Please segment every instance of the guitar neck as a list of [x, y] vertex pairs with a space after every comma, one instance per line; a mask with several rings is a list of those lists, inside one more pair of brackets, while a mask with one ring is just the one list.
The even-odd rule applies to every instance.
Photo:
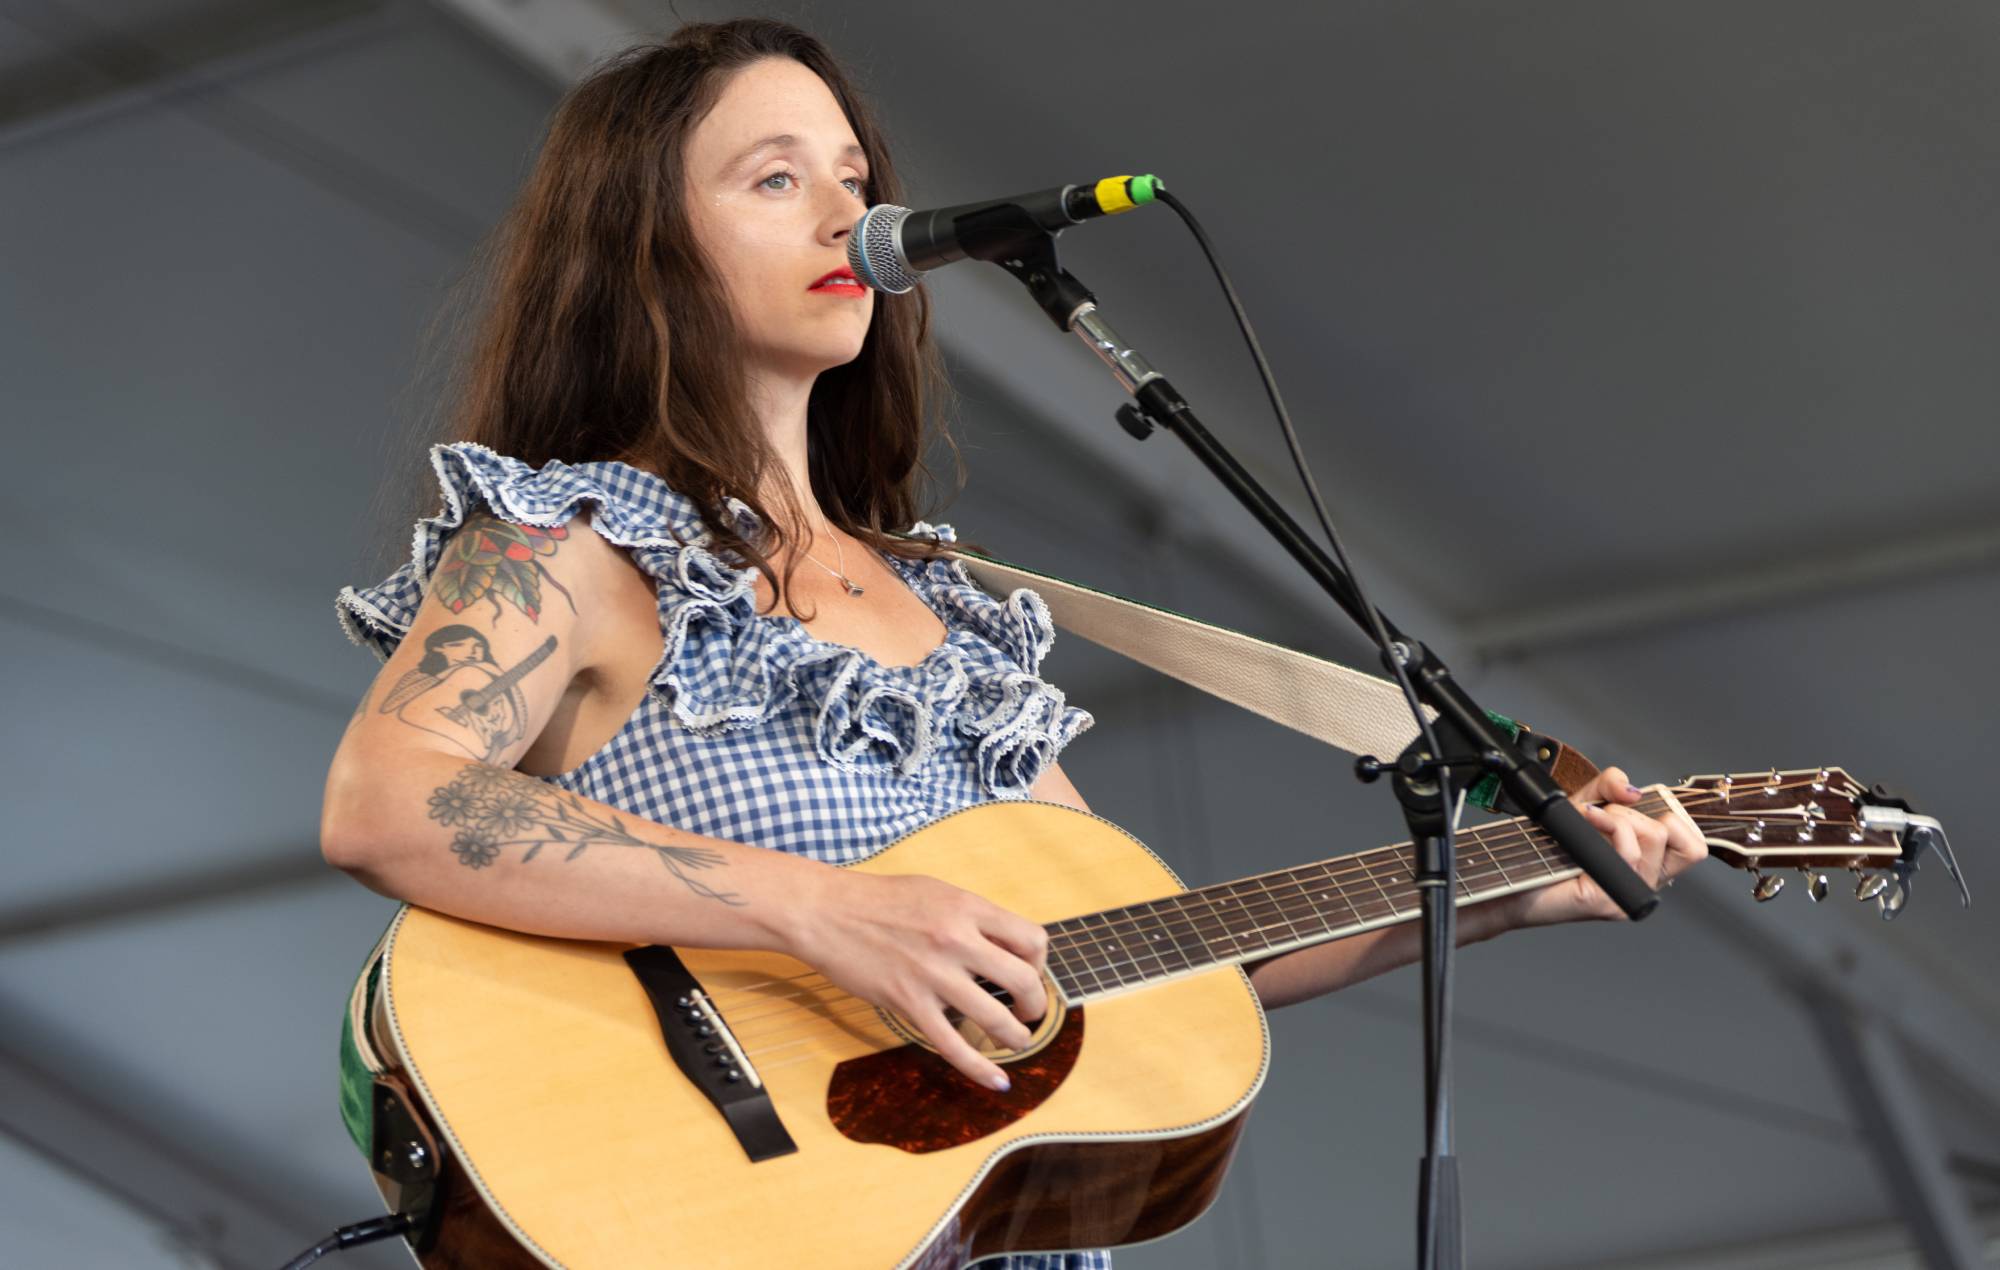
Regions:
[[469, 694], [465, 703], [482, 712], [495, 699], [505, 694], [523, 677], [553, 653], [557, 645], [556, 637], [550, 636], [535, 650], [514, 667], [492, 679], [487, 685]]
[[[1190, 891], [1144, 903], [1049, 923], [1049, 970], [1072, 1004], [1213, 967], [1242, 963], [1418, 918], [1422, 910], [1411, 845], [1406, 842]], [[1457, 903], [1462, 906], [1567, 880], [1581, 871], [1533, 821], [1520, 817], [1462, 829], [1455, 835]], [[1659, 815], [1671, 806], [1667, 796], [1651, 791], [1636, 809], [1647, 815]]]

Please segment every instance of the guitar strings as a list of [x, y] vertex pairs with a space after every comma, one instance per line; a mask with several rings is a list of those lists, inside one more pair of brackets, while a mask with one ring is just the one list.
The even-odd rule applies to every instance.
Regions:
[[[834, 1022], [848, 1017], [874, 1013], [876, 1006], [839, 990], [818, 999], [821, 1010], [791, 1004], [750, 1017], [746, 1021], [765, 1020], [806, 1009], [824, 1022]], [[1238, 931], [1238, 936], [1287, 929], [1296, 935], [1299, 927], [1293, 917], [1309, 913], [1324, 921], [1324, 915], [1314, 906], [1314, 896], [1309, 891], [1256, 901], [1270, 906], [1280, 920]], [[784, 1046], [761, 1045], [763, 1041], [795, 1033], [783, 1026], [758, 1029], [742, 1028], [733, 1020], [730, 1028], [747, 1053], [754, 1042], [760, 1045], [760, 1053], [767, 1055], [806, 1041], [796, 1041]], [[1513, 849], [1506, 854], [1506, 863], [1516, 865], [1544, 859], [1541, 852], [1521, 835], [1527, 850]], [[1365, 922], [1384, 916], [1402, 917], [1405, 912], [1385, 899], [1364, 901], [1371, 905], [1382, 905], [1383, 911], [1358, 920]], [[1509, 877], [1497, 856], [1495, 866], [1480, 865], [1478, 872], [1484, 880]], [[1139, 983], [1147, 982], [1144, 971], [1136, 960], [1124, 962], [1125, 967], [1140, 971]], [[1192, 964], [1174, 973], [1207, 968]], [[1102, 969], [1108, 973], [1119, 969], [1108, 962]], [[1115, 986], [1135, 986], [1121, 977]], [[1241, 956], [1242, 949], [1233, 950], [1232, 956]]]
[[[1720, 795], [1705, 792], [1696, 787], [1667, 787], [1666, 793], [1678, 795], [1681, 807], [1722, 800]], [[1497, 832], [1503, 833], [1522, 832], [1518, 827], [1528, 823], [1522, 819], [1497, 824], [1478, 826], [1469, 831], [1476, 846], [1480, 841], [1480, 835]], [[819, 972], [808, 970], [796, 975], [779, 977], [757, 983], [739, 985], [739, 991], [751, 991], [772, 984], [812, 977]], [[1380, 848], [1335, 858], [1342, 862], [1357, 861], [1366, 863], [1369, 857], [1406, 848], [1408, 843], [1389, 848]], [[1239, 885], [1312, 867], [1308, 865], [1273, 871], [1269, 873], [1239, 880]], [[1758, 791], [1770, 788], [1798, 788], [1810, 783], [1818, 783], [1816, 778], [1804, 778], [1774, 787], [1768, 785], [1756, 787]], [[1659, 791], [1648, 791], [1649, 798], [1641, 802], [1635, 810], [1646, 809], [1652, 797], [1660, 797]], [[1661, 810], [1665, 810], [1665, 799], [1661, 796]]]
[[[1330, 884], [1330, 878], [1315, 881], [1318, 890], [1301, 889], [1285, 894], [1267, 891], [1266, 896], [1252, 898], [1245, 911], [1257, 921], [1274, 916], [1275, 920], [1229, 932], [1228, 938], [1240, 944], [1243, 938], [1268, 932], [1287, 932], [1294, 936], [1299, 935], [1299, 920], [1309, 915], [1323, 923], [1327, 915], [1318, 905], [1339, 888]], [[771, 1029], [751, 1026], [759, 1022], [780, 1017], [809, 1006], [778, 1004], [776, 1008], [749, 1014], [735, 1013], [729, 1024], [741, 1042], [746, 1036], [762, 1038], [771, 1034]], [[1350, 904], [1350, 912], [1359, 923], [1374, 920], [1384, 916], [1399, 916], [1402, 911], [1387, 900], [1386, 896], [1364, 897], [1363, 904], [1377, 911], [1364, 916]], [[1122, 973], [1122, 967], [1144, 972], [1135, 958], [1117, 964], [1107, 960], [1102, 966], [1089, 968], [1101, 989], [1106, 975], [1117, 974], [1119, 986], [1129, 986]], [[1163, 914], [1163, 925], [1170, 927], [1177, 922], [1193, 931], [1200, 915], [1182, 912]], [[1508, 878], [1506, 869], [1497, 862], [1490, 867], [1481, 863], [1478, 878], [1468, 880], [1468, 891], [1471, 882]], [[1532, 853], [1509, 852], [1507, 863], [1518, 865], [1535, 858]], [[761, 1001], [781, 1000], [770, 996], [760, 996]], [[1066, 978], [1077, 979], [1073, 967]], [[1199, 969], [1203, 967], [1191, 964], [1181, 969]], [[1079, 983], [1075, 986], [1086, 989], [1092, 985]], [[815, 999], [822, 1004], [827, 998], [822, 996]], [[1224, 933], [1219, 931], [1215, 934], [1220, 940]]]
[[[1505, 827], [1509, 831], [1499, 836], [1487, 835], [1494, 840], [1475, 839], [1476, 844], [1487, 849], [1490, 862], [1481, 862], [1475, 859], [1466, 862], [1469, 867], [1462, 875], [1467, 878], [1468, 898], [1473, 898], [1470, 893], [1472, 883], [1492, 880], [1495, 875], [1507, 882], [1513, 881], [1506, 864], [1520, 865], [1525, 859], [1541, 864], [1549, 880], [1557, 880], [1555, 870], [1541, 843], [1536, 842], [1530, 829], [1525, 821], [1516, 821]], [[1298, 888], [1296, 894], [1281, 894], [1265, 886], [1265, 896], [1244, 896], [1231, 892], [1228, 898], [1242, 902], [1247, 912], [1262, 907], [1269, 911], [1252, 916], [1275, 916], [1280, 920], [1244, 930], [1219, 932], [1233, 939], [1240, 939], [1240, 935], [1278, 930], [1280, 921], [1296, 935], [1298, 928], [1293, 916], [1306, 911], [1297, 907], [1297, 902], [1303, 900], [1314, 917], [1324, 920], [1324, 914], [1318, 910], [1317, 900], [1325, 897], [1328, 888], [1324, 885], [1336, 876], [1329, 871], [1326, 876], [1309, 884], [1293, 881], [1292, 885]], [[828, 1012], [826, 1018], [830, 1021], [877, 1015], [874, 1005], [842, 993], [853, 1003], [847, 1008]], [[1122, 977], [1124, 967], [1139, 971], [1141, 984], [1147, 982], [1146, 972], [1135, 958], [1125, 962], [1123, 968], [1107, 962], [1102, 970], [1115, 973], [1118, 978], [1117, 986], [1131, 986]], [[765, 1058], [780, 1052], [810, 1043], [813, 1038], [808, 1037], [781, 1045], [760, 1047], [759, 1054]], [[1734, 825], [1737, 820], [1749, 817], [1752, 813], [1732, 813], [1728, 816], [1720, 817], [1710, 815], [1691, 819], [1705, 819], [1715, 823]], [[880, 1023], [878, 1015], [876, 1020], [895, 1044], [906, 1043], [905, 1038], [885, 1023]], [[1510, 848], [1503, 859], [1500, 853], [1492, 850], [1503, 838], [1519, 839]], [[1400, 917], [1401, 912], [1385, 894], [1382, 899], [1391, 914]], [[1572, 864], [1561, 873], [1563, 877], [1574, 877], [1578, 870]], [[800, 1059], [770, 1065], [769, 1070], [780, 1070]], [[1192, 926], [1196, 915], [1184, 913], [1180, 915]], [[1373, 871], [1368, 869], [1346, 871], [1349, 876]], [[1389, 854], [1407, 859], [1399, 850], [1390, 849]], [[1086, 966], [1094, 976], [1100, 978], [1095, 967]], [[1316, 884], [1323, 889], [1317, 892], [1309, 888]], [[1714, 798], [1699, 800], [1703, 802], [1721, 801]], [[1350, 902], [1349, 909], [1359, 915]], [[1378, 901], [1371, 899], [1366, 902], [1372, 905]], [[1092, 940], [1102, 949], [1101, 941]], [[852, 1036], [849, 1032], [850, 1039], [865, 1039]], [[1399, 886], [1402, 878], [1399, 872], [1398, 880]], [[1484, 827], [1489, 830], [1500, 826]], [[1241, 948], [1234, 951], [1240, 956]], [[1221, 916], [1212, 911], [1211, 916]], [[1104, 985], [1100, 982], [1097, 986], [1101, 989]], [[1829, 821], [1825, 823], [1847, 823]], [[1401, 873], [1408, 873], [1406, 867]]]
[[[1247, 897], [1244, 907], [1258, 917], [1275, 916], [1277, 920], [1258, 926], [1231, 932], [1218, 932], [1238, 941], [1244, 934], [1259, 934], [1280, 929], [1281, 924], [1297, 935], [1298, 929], [1294, 917], [1304, 911], [1297, 906], [1297, 901], [1303, 899], [1314, 917], [1324, 920], [1324, 914], [1318, 910], [1317, 901], [1325, 897], [1323, 892], [1316, 893], [1310, 890], [1302, 890], [1295, 894], [1282, 895], [1267, 890], [1267, 895]], [[1527, 852], [1516, 850], [1509, 851], [1504, 863], [1496, 853], [1490, 867], [1477, 861], [1472, 861], [1468, 874], [1469, 881], [1490, 881], [1496, 873], [1503, 881], [1513, 881], [1504, 864], [1520, 865], [1524, 858], [1541, 863], [1550, 876], [1550, 880], [1556, 880], [1550, 861], [1537, 843], [1532, 842], [1527, 830], [1517, 828], [1511, 836], [1517, 837], [1530, 848]], [[1124, 972], [1127, 968], [1138, 972], [1141, 985], [1148, 981], [1148, 972], [1135, 957], [1120, 964], [1107, 961], [1100, 969], [1116, 978], [1115, 987], [1133, 986], [1124, 979]], [[830, 1019], [843, 1019], [850, 1016], [872, 1014], [876, 1008], [863, 1001], [849, 1009], [831, 1011], [825, 1016]], [[1096, 986], [1100, 990], [1105, 987], [1099, 967], [1085, 966], [1100, 981]], [[808, 1042], [797, 1041], [785, 1046], [766, 1047], [763, 1052], [767, 1054]], [[1562, 872], [1561, 877], [1573, 877], [1578, 871], [1573, 865]], [[1402, 911], [1389, 903], [1389, 914], [1400, 917]], [[1361, 921], [1373, 920], [1383, 914], [1377, 913]], [[1194, 914], [1185, 914], [1191, 925]], [[1241, 955], [1240, 947], [1232, 951], [1234, 955]], [[1252, 911], [1260, 908], [1266, 911], [1259, 913]], [[1190, 966], [1180, 970], [1202, 968]], [[1472, 898], [1468, 884], [1468, 898]], [[1167, 969], [1162, 962], [1161, 969]]]
[[[1288, 886], [1322, 886], [1329, 882], [1347, 883], [1362, 877], [1381, 887], [1380, 864], [1390, 865], [1388, 876], [1398, 877], [1408, 871], [1408, 844], [1395, 846], [1340, 858], [1337, 866], [1334, 861], [1321, 862], [1321, 877], [1302, 879], [1299, 875], [1316, 867], [1312, 865], [1277, 871], [1225, 885], [1230, 889], [1205, 895], [1196, 890], [1151, 903], [1175, 903], [1198, 938], [1202, 934], [1195, 922], [1201, 915], [1187, 912], [1184, 901], [1190, 898], [1197, 899], [1208, 907], [1210, 917], [1222, 917], [1215, 907], [1214, 896], [1239, 903], [1247, 899], [1240, 889], [1254, 882], [1270, 893], [1268, 878], [1286, 877]], [[1134, 914], [1119, 918], [1100, 920], [1098, 925], [1057, 932], [1051, 942], [1050, 953], [1066, 955], [1071, 952], [1107, 952], [1103, 934], [1131, 933], [1120, 928], [1138, 929], [1142, 919]], [[1469, 834], [1473, 846], [1490, 850], [1493, 846], [1511, 839], [1532, 840], [1528, 821], [1518, 819], [1500, 824], [1475, 827]], [[773, 1000], [770, 994], [755, 991], [759, 988], [825, 976], [816, 970], [809, 969], [797, 975], [786, 976], [715, 992], [712, 996], [754, 996], [761, 1002]], [[1754, 797], [1772, 788], [1795, 788], [1822, 783], [1815, 777], [1803, 778], [1789, 782], [1753, 787], [1735, 797]], [[1730, 801], [1715, 793], [1696, 793], [1690, 789], [1680, 800], [1683, 807]], [[1730, 816], [1742, 819], [1756, 818], [1755, 812], [1732, 812]], [[1653, 815], [1648, 799], [1634, 809]], [[1249, 896], [1249, 903], [1266, 903], [1263, 896]], [[1067, 920], [1086, 922], [1097, 914]]]
[[[1327, 868], [1326, 878], [1343, 880], [1364, 877], [1371, 872], [1380, 872], [1383, 865], [1389, 865], [1393, 871], [1402, 865], [1388, 857], [1407, 843], [1397, 847], [1381, 848], [1330, 859], [1315, 865], [1296, 866], [1238, 880], [1230, 885], [1246, 885], [1317, 867]], [[1475, 845], [1483, 845], [1481, 835], [1490, 836], [1496, 842], [1522, 835], [1522, 831], [1512, 821], [1488, 826], [1480, 826], [1470, 832]], [[808, 970], [794, 975], [777, 977], [759, 982], [734, 986], [733, 991], [739, 995], [764, 995], [757, 991], [766, 986], [813, 977], [821, 972]], [[1051, 939], [1051, 951], [1079, 947], [1080, 943], [1059, 930]], [[1163, 903], [1190, 897], [1201, 897], [1200, 889], [1144, 903]], [[1070, 922], [1086, 920], [1097, 915], [1092, 914], [1064, 920]], [[722, 996], [722, 989], [717, 989], [711, 996]]]
[[[1220, 918], [1214, 899], [1243, 900], [1247, 895], [1239, 889], [1257, 884], [1268, 896], [1272, 879], [1284, 878], [1287, 886], [1312, 886], [1323, 894], [1331, 882], [1335, 891], [1360, 879], [1375, 883], [1379, 893], [1365, 902], [1377, 903], [1383, 879], [1393, 879], [1400, 887], [1402, 874], [1408, 874], [1411, 860], [1404, 846], [1371, 850], [1310, 865], [1278, 870], [1229, 883], [1230, 891], [1206, 888], [1127, 907], [1136, 908], [1173, 903], [1181, 909], [1177, 915], [1194, 921], [1204, 916]], [[1050, 940], [1050, 954], [1107, 949], [1102, 937], [1106, 933], [1137, 932], [1145, 919], [1136, 913], [1112, 919], [1093, 913], [1055, 925], [1099, 919], [1098, 925], [1056, 931]], [[825, 976], [810, 968], [798, 974], [716, 989], [711, 996], [755, 996], [760, 1002], [774, 999], [760, 988]], [[1503, 822], [1470, 830], [1471, 846], [1488, 848], [1527, 836], [1521, 822]], [[1189, 899], [1208, 905], [1208, 914], [1192, 912], [1185, 907]], [[1263, 902], [1264, 896], [1249, 895], [1251, 902]], [[1307, 876], [1317, 868], [1317, 876]]]
[[[1309, 879], [1294, 879], [1293, 884], [1309, 883], [1330, 893], [1358, 881], [1373, 881], [1380, 892], [1383, 879], [1396, 879], [1400, 885], [1398, 874], [1407, 872], [1407, 863], [1386, 856], [1379, 850], [1326, 862], [1327, 868], [1320, 876]], [[709, 995], [720, 1002], [725, 996], [737, 998], [753, 997], [760, 1002], [775, 1000], [775, 995], [759, 991], [763, 987], [815, 977], [824, 977], [821, 971], [809, 970], [798, 975], [727, 988], [717, 986]], [[1091, 929], [1090, 947], [1104, 949], [1100, 933], [1123, 926], [1139, 929], [1142, 918], [1133, 914]], [[1066, 953], [1083, 949], [1086, 944], [1068, 932], [1058, 932], [1050, 941], [1050, 954]], [[1208, 916], [1220, 917], [1213, 904], [1197, 892], [1187, 892], [1150, 903], [1178, 903], [1188, 896], [1202, 898], [1211, 906]], [[1184, 918], [1191, 922], [1203, 915], [1183, 910], [1166, 916]], [[1237, 883], [1258, 882], [1291, 871], [1280, 871]], [[1496, 835], [1496, 841], [1519, 835], [1519, 830]], [[1382, 902], [1380, 895], [1363, 900], [1370, 904]], [[1493, 826], [1501, 830], [1507, 826]], [[1269, 893], [1268, 883], [1263, 888]]]
[[[1378, 859], [1364, 859], [1359, 856], [1339, 858], [1338, 872], [1328, 876], [1335, 879], [1364, 878], [1370, 871], [1377, 871], [1385, 861]], [[736, 985], [732, 994], [738, 996], [751, 995], [763, 1000], [770, 999], [768, 995], [757, 991], [760, 987], [812, 977], [822, 972], [808, 970], [802, 974], [764, 981], [760, 984]], [[1069, 951], [1080, 946], [1059, 932], [1051, 938], [1050, 952]], [[711, 995], [717, 997], [723, 996], [723, 990], [719, 988]], [[1372, 858], [1376, 852], [1364, 853]]]
[[[1490, 880], [1496, 875], [1505, 880], [1512, 880], [1506, 865], [1519, 865], [1524, 861], [1539, 862], [1546, 871], [1544, 878], [1550, 882], [1576, 876], [1580, 870], [1572, 864], [1566, 866], [1558, 873], [1545, 848], [1553, 844], [1552, 840], [1537, 841], [1525, 821], [1514, 821], [1505, 837], [1517, 839], [1504, 854], [1490, 850], [1498, 841], [1479, 843], [1489, 849], [1490, 863], [1473, 860], [1465, 861], [1468, 866], [1460, 876]], [[805, 1036], [783, 1044], [760, 1047], [758, 1066], [759, 1072], [777, 1072], [811, 1061], [824, 1060], [825, 1055], [806, 1053], [774, 1062], [768, 1061], [772, 1056], [810, 1044], [823, 1037]], [[869, 1016], [891, 1049], [909, 1043], [905, 1035], [881, 1020], [874, 1006], [857, 998], [849, 998], [858, 1003], [832, 1016], [844, 1021]], [[1251, 897], [1245, 906], [1268, 905], [1296, 933], [1297, 928], [1288, 915], [1286, 904], [1301, 898], [1311, 905], [1315, 896], [1308, 890], [1297, 895], [1280, 897], [1273, 891], [1266, 897]], [[1711, 826], [1740, 827], [1741, 820], [1755, 818], [1755, 813], [1732, 813], [1722, 816], [1713, 815], [1689, 816], [1692, 820], [1709, 822]], [[875, 1038], [856, 1033], [852, 1023], [840, 1029], [849, 1041], [863, 1046], [861, 1053], [876, 1052]], [[1125, 963], [1128, 967], [1140, 971], [1139, 986], [1148, 982], [1143, 969], [1136, 960]], [[1847, 825], [1855, 822], [1827, 819], [1819, 822], [1826, 825]], [[1278, 929], [1276, 922], [1251, 929], [1256, 932]], [[1402, 912], [1391, 903], [1388, 910], [1401, 918]], [[1132, 986], [1121, 979], [1117, 986]], [[1703, 802], [1720, 800], [1704, 798]], [[1207, 967], [1190, 967], [1199, 970]]]
[[[1391, 876], [1408, 872], [1407, 843], [1341, 858], [1339, 867], [1333, 861], [1321, 862], [1322, 877], [1301, 880], [1298, 875], [1316, 866], [1306, 866], [1278, 871], [1228, 884], [1229, 890], [1216, 893], [1226, 900], [1241, 902], [1246, 899], [1239, 889], [1253, 882], [1258, 884], [1269, 894], [1268, 878], [1286, 877], [1289, 886], [1309, 885], [1322, 886], [1328, 882], [1349, 883], [1357, 877], [1365, 877], [1380, 887], [1381, 878], [1367, 875], [1379, 872], [1377, 865], [1385, 863], [1390, 864]], [[1086, 926], [1072, 931], [1059, 931], [1051, 941], [1050, 953], [1066, 961], [1068, 952], [1108, 952], [1102, 936], [1107, 933], [1122, 934], [1121, 926], [1138, 930], [1141, 919], [1135, 915], [1103, 920], [1095, 927]], [[1515, 820], [1500, 824], [1475, 827], [1469, 834], [1473, 846], [1488, 849], [1509, 839], [1531, 839], [1531, 832], [1527, 820]], [[772, 994], [757, 992], [759, 988], [790, 982], [805, 988], [819, 985], [804, 985], [799, 981], [825, 977], [821, 972], [809, 969], [799, 974], [781, 977], [711, 993], [716, 997], [731, 996], [739, 999], [752, 995], [761, 1003], [773, 1000]], [[1200, 915], [1188, 912], [1181, 901], [1190, 897], [1198, 899], [1208, 907], [1210, 917], [1221, 917], [1211, 896], [1195, 891], [1152, 903], [1174, 902], [1198, 938], [1202, 935], [1199, 926], [1194, 924]], [[1796, 788], [1821, 783], [1815, 776], [1778, 784], [1754, 787], [1735, 797], [1755, 797], [1772, 788]], [[1715, 793], [1695, 793], [1689, 790], [1681, 800], [1683, 807], [1733, 801]], [[1754, 812], [1732, 812], [1728, 816], [1740, 819], [1761, 818]], [[1634, 809], [1653, 815], [1648, 799]], [[1263, 896], [1249, 896], [1248, 903], [1265, 903]], [[1068, 921], [1087, 921], [1096, 914]], [[1086, 956], [1085, 969], [1094, 971]], [[1767, 817], [1780, 809], [1766, 809]], [[1720, 823], [1729, 824], [1731, 820], [1723, 819]]]
[[[774, 1039], [789, 1035], [797, 1037], [778, 1045], [760, 1044], [752, 1056], [760, 1073], [779, 1071], [822, 1056], [813, 1054], [800, 1055], [777, 1062], [770, 1061], [771, 1057], [827, 1038], [825, 1029], [818, 1029], [818, 1035], [809, 1034], [815, 1029], [808, 1027], [802, 1035], [799, 1030], [776, 1032]], [[873, 1017], [893, 1047], [908, 1043], [905, 1037], [880, 1019], [874, 1006], [857, 998], [849, 997], [850, 1002], [857, 1003], [827, 1014], [828, 1020], [844, 1020], [867, 1016]], [[1529, 861], [1548, 862], [1539, 845], [1532, 842], [1526, 833], [1517, 831], [1520, 842], [1506, 854], [1506, 862], [1517, 865]], [[1498, 866], [1496, 855], [1496, 865], [1491, 868], [1476, 866], [1488, 876], [1507, 877], [1506, 869]], [[849, 1040], [869, 1045], [871, 1038], [856, 1036], [841, 1027]], [[1404, 912], [1390, 905], [1389, 912], [1401, 918]], [[1577, 871], [1572, 865], [1561, 876], [1574, 876]], [[1279, 926], [1272, 924], [1258, 930], [1276, 930]], [[746, 1054], [751, 1053], [751, 1045], [743, 1044]], [[1122, 982], [1117, 986], [1138, 986]], [[1198, 971], [1208, 967], [1189, 967]], [[767, 1029], [765, 1037], [774, 1037]], [[861, 1052], [873, 1052], [871, 1046]], [[1148, 982], [1142, 977], [1138, 983]]]

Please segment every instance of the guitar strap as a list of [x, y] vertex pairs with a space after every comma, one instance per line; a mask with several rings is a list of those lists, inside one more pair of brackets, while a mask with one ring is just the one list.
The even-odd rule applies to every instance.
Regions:
[[[1391, 681], [1219, 626], [962, 549], [950, 552], [985, 589], [1002, 594], [1023, 586], [1039, 594], [1057, 626], [1202, 691], [1347, 752], [1392, 762], [1418, 733], [1399, 686]], [[1574, 793], [1597, 775], [1597, 765], [1563, 742], [1489, 710], [1487, 716], [1541, 763], [1564, 790]], [[1468, 789], [1468, 802], [1489, 811], [1517, 811], [1506, 804], [1497, 775], [1486, 774]], [[1425, 704], [1425, 717], [1435, 720], [1437, 712]]]
[[1398, 684], [1334, 662], [1083, 585], [960, 549], [951, 553], [983, 588], [1001, 595], [1023, 586], [1041, 596], [1057, 626], [1207, 693], [1354, 755], [1372, 754], [1392, 762], [1418, 733]]

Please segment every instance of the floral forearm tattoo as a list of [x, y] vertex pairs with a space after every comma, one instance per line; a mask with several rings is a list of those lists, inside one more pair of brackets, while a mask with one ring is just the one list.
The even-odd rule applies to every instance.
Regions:
[[480, 870], [494, 863], [510, 848], [521, 847], [520, 863], [527, 864], [551, 844], [561, 845], [564, 861], [575, 860], [591, 847], [615, 847], [651, 851], [672, 874], [699, 896], [737, 906], [746, 904], [736, 893], [719, 890], [693, 875], [698, 871], [724, 867], [721, 854], [709, 848], [651, 843], [633, 834], [616, 814], [596, 811], [576, 795], [528, 776], [496, 766], [477, 764], [464, 767], [449, 783], [434, 790], [429, 800], [429, 818], [459, 830], [450, 846], [463, 866]]

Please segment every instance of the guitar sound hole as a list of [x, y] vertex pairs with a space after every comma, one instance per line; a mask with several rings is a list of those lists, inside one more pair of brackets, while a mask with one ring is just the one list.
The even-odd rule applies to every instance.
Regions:
[[[1037, 1053], [1056, 1036], [1065, 1015], [1065, 1004], [1052, 978], [1044, 971], [1045, 999], [1049, 1007], [1041, 1018], [1029, 1023], [1030, 1039], [1027, 1045], [1017, 1050], [991, 1036], [986, 1029], [954, 1007], [946, 1007], [944, 1014], [947, 1023], [984, 1056], [996, 1062], [1009, 1063]], [[936, 1047], [909, 1021], [890, 1011], [877, 1011], [894, 1032], [910, 1044], [934, 1052]], [[1007, 990], [980, 977], [975, 978], [980, 987], [1011, 1013], [1014, 998]]]

